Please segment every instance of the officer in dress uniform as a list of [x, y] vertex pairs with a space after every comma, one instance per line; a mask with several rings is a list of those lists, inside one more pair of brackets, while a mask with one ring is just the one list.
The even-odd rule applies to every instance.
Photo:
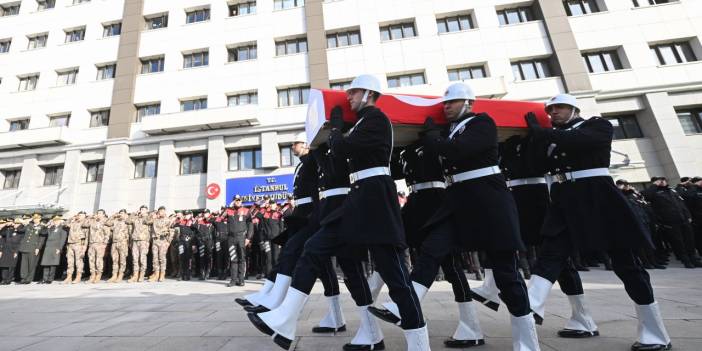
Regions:
[[19, 247], [25, 232], [25, 227], [20, 217], [13, 220], [9, 220], [1, 230], [3, 236], [5, 240], [0, 258], [0, 268], [2, 280], [2, 285], [10, 285], [15, 279], [15, 272], [19, 259]]
[[[577, 101], [572, 95], [563, 94], [550, 99], [546, 104], [546, 109], [555, 128], [544, 128], [539, 125], [533, 113], [527, 114], [526, 119], [530, 132], [530, 137], [546, 146], [541, 155], [547, 159], [548, 177], [551, 201], [542, 230], [543, 242], [529, 287], [529, 297], [533, 311], [543, 318], [545, 300], [554, 282], [559, 276], [575, 248], [606, 250], [611, 258], [615, 274], [621, 279], [628, 294], [635, 303], [638, 320], [638, 340], [632, 346], [633, 351], [670, 349], [670, 339], [664, 326], [658, 305], [655, 301], [649, 275], [635, 259], [633, 251], [645, 245], [651, 245], [640, 222], [611, 178], [608, 171], [613, 133], [612, 125], [604, 118], [595, 117], [585, 120], [580, 117]], [[568, 321], [587, 325], [591, 319], [581, 304], [580, 319]]]
[[38, 213], [34, 213], [31, 222], [25, 226], [25, 233], [19, 247], [19, 251], [21, 254], [21, 262], [20, 266], [21, 280], [20, 284], [29, 284], [33, 281], [37, 266], [40, 260], [39, 254], [44, 245], [48, 231], [46, 226], [41, 221], [41, 215]]
[[306, 145], [306, 136], [304, 132], [296, 135], [292, 147], [293, 154], [300, 158], [300, 163], [295, 167], [293, 185], [294, 208], [291, 214], [286, 217], [286, 230], [276, 238], [276, 242], [283, 247], [278, 258], [278, 263], [267, 276], [262, 289], [257, 292], [235, 300], [239, 304], [246, 308], [261, 306], [270, 309], [277, 307], [283, 299], [292, 279], [292, 274], [305, 242], [311, 234], [315, 232], [318, 225], [317, 221], [310, 220], [316, 208], [318, 200], [317, 193], [317, 166]]
[[42, 255], [41, 266], [43, 266], [43, 278], [41, 282], [43, 284], [51, 284], [55, 278], [56, 268], [60, 263], [61, 257], [61, 252], [66, 242], [68, 234], [67, 229], [61, 216], [58, 215], [53, 217], [47, 229], [47, 234], [46, 245]]
[[227, 233], [227, 242], [223, 249], [227, 254], [228, 260], [230, 263], [230, 273], [231, 279], [228, 286], [244, 286], [246, 275], [246, 249], [250, 244], [253, 234], [253, 226], [250, 208], [242, 206], [242, 200], [241, 196], [237, 194], [233, 199], [232, 205], [222, 213], [222, 217], [226, 219]]
[[[350, 191], [338, 211], [333, 217], [335, 224], [328, 226], [321, 222], [322, 228], [309, 239], [295, 269], [294, 278], [284, 300], [278, 308], [262, 314], [249, 313], [249, 318], [258, 329], [269, 335], [273, 335], [275, 343], [287, 349], [295, 335], [297, 321], [315, 281], [322, 273], [323, 262], [334, 254], [343, 270], [348, 273], [345, 261], [349, 261], [349, 266], [361, 267], [358, 258], [350, 258], [350, 252], [363, 252], [370, 250], [381, 276], [389, 288], [391, 296], [398, 304], [409, 351], [429, 350], [428, 335], [418, 298], [409, 280], [409, 274], [403, 260], [405, 244], [396, 187], [390, 175], [389, 166], [393, 143], [392, 127], [389, 120], [375, 105], [380, 93], [380, 83], [374, 76], [362, 75], [353, 80], [347, 92], [347, 99], [359, 120], [346, 137], [341, 133], [344, 125], [342, 108], [338, 106], [332, 110], [330, 122], [332, 128], [329, 140], [329, 146], [333, 156], [348, 160], [350, 175]], [[351, 291], [352, 296], [362, 310], [371, 303], [369, 293], [363, 299], [360, 293], [370, 292], [364, 278], [348, 277], [354, 287]], [[375, 340], [368, 338], [366, 345], [346, 345], [353, 348], [370, 350], [379, 347]]]
[[211, 222], [214, 228], [215, 236], [214, 259], [214, 263], [218, 276], [218, 280], [226, 280], [226, 273], [230, 264], [227, 241], [228, 237], [228, 229], [225, 212], [226, 208], [222, 207], [221, 211], [215, 211], [211, 218]]

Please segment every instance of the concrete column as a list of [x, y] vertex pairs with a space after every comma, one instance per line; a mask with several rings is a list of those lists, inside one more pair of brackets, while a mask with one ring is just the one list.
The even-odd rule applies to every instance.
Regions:
[[645, 134], [651, 139], [666, 176], [671, 183], [676, 183], [681, 176], [696, 175], [696, 159], [699, 153], [688, 140], [681, 126], [674, 107], [665, 91], [645, 94], [644, 98], [647, 108], [639, 114], [640, 125]]
[[156, 186], [156, 190], [154, 207], [164, 206], [168, 209], [172, 208], [174, 204], [169, 203], [172, 197], [172, 191], [175, 191], [172, 186], [174, 178], [179, 175], [179, 161], [175, 151], [175, 145], [173, 141], [162, 141], [159, 145], [159, 154], [157, 170]]
[[229, 201], [226, 198], [226, 178], [225, 174], [227, 170], [228, 163], [228, 159], [224, 144], [224, 136], [213, 136], [208, 139], [207, 174], [207, 180], [206, 184], [208, 185], [213, 183], [219, 185], [221, 191], [218, 197], [210, 200], [205, 193], [206, 203], [206, 208], [213, 210], [220, 210], [218, 209]]
[[265, 168], [276, 168], [280, 166], [280, 150], [277, 141], [277, 132], [265, 132], [261, 134], [261, 143], [262, 165]]
[[70, 216], [82, 210], [88, 210], [86, 209], [75, 208], [75, 199], [81, 179], [81, 173], [82, 165], [80, 160], [81, 150], [70, 150], [66, 152], [65, 157], [62, 179], [60, 185], [60, 189], [64, 189], [57, 197], [57, 201], [67, 212], [66, 214]]
[[125, 189], [129, 189], [129, 181], [133, 174], [133, 166], [129, 156], [129, 146], [125, 143], [119, 143], [117, 144], [107, 145], [105, 155], [105, 162], [103, 178], [103, 185], [99, 202], [99, 208], [103, 209], [109, 213], [113, 213], [124, 207], [128, 200], [129, 192]]
[[41, 180], [42, 173], [40, 168], [38, 165], [37, 155], [28, 155], [23, 159], [20, 177], [15, 205], [35, 205], [39, 202], [41, 195], [38, 191], [37, 187], [41, 185], [42, 178]]
[[326, 48], [326, 35], [324, 27], [323, 0], [307, 0], [305, 3], [305, 16], [307, 33], [308, 47], [308, 57], [311, 88], [320, 89], [329, 89], [329, 79]]

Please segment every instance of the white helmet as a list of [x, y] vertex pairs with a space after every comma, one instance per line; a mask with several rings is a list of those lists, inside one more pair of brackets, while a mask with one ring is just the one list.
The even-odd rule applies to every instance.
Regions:
[[462, 82], [458, 82], [450, 85], [445, 92], [441, 102], [445, 102], [455, 100], [476, 100], [475, 94], [470, 86]]
[[306, 134], [304, 131], [296, 134], [294, 139], [293, 142], [294, 143], [306, 143], [307, 141]]
[[579, 111], [580, 109], [577, 100], [574, 96], [567, 94], [559, 94], [549, 100], [545, 104], [545, 109], [548, 111], [549, 106], [553, 105], [560, 104], [568, 105]]
[[380, 93], [381, 89], [381, 85], [379, 80], [375, 76], [367, 74], [362, 74], [357, 77], [351, 82], [350, 86], [346, 91], [354, 89], [360, 89], [367, 90], [375, 92]]

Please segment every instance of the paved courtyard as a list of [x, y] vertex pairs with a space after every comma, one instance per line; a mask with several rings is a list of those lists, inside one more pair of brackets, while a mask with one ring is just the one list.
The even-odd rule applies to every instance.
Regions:
[[[76, 285], [16, 285], [0, 287], [0, 350], [250, 350], [263, 351], [280, 349], [250, 324], [245, 313], [233, 300], [260, 287], [261, 282], [249, 282], [245, 288], [227, 288], [222, 281], [202, 281], [181, 282], [170, 280], [164, 283]], [[613, 273], [595, 269], [582, 275], [591, 311], [600, 328], [601, 337], [584, 340], [557, 339], [556, 333], [571, 313], [566, 298], [556, 287], [552, 292], [547, 307], [547, 317], [543, 326], [538, 327], [542, 350], [628, 350], [635, 337], [636, 324], [633, 306]], [[675, 350], [702, 351], [702, 269], [670, 268], [651, 272], [656, 292]], [[343, 307], [349, 330], [336, 336], [313, 336], [311, 329], [327, 310], [319, 283], [315, 288], [298, 325], [299, 337], [293, 346], [297, 350], [340, 350], [342, 345], [350, 340], [359, 322], [349, 294], [343, 293]], [[442, 341], [454, 331], [457, 315], [449, 284], [442, 282], [434, 285], [423, 305], [430, 330], [432, 350], [443, 350]], [[487, 344], [475, 350], [511, 350], [508, 313], [503, 306], [497, 313], [479, 306], [480, 317]], [[387, 350], [403, 350], [405, 346], [401, 330], [382, 321]], [[387, 291], [383, 291], [379, 300], [387, 300]]]

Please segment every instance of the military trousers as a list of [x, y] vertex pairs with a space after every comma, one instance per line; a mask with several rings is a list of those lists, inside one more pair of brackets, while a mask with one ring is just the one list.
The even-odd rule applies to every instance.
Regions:
[[132, 259], [133, 267], [132, 269], [134, 274], [139, 273], [145, 273], [147, 266], [147, 257], [149, 249], [149, 241], [133, 241], [131, 251], [132, 249]]
[[124, 274], [126, 267], [128, 251], [128, 244], [127, 240], [122, 242], [112, 243], [111, 248], [112, 266], [112, 270], [113, 274], [115, 273]]
[[67, 261], [67, 276], [72, 278], [74, 271], [80, 274], [83, 274], [84, 266], [84, 259], [87, 247], [83, 244], [79, 243], [71, 243], [67, 245], [66, 255]]
[[22, 281], [29, 282], [33, 281], [37, 266], [40, 258], [39, 255], [32, 252], [21, 252], [20, 275]]
[[227, 252], [230, 264], [230, 275], [232, 281], [244, 281], [246, 277], [246, 257], [245, 236], [243, 235], [228, 236], [227, 247]]
[[168, 249], [170, 244], [168, 240], [154, 239], [152, 245], [152, 264], [154, 272], [165, 272], [167, 267], [167, 259]]
[[104, 260], [107, 245], [103, 243], [91, 243], [88, 249], [89, 267], [91, 273], [101, 274], [103, 272]]

